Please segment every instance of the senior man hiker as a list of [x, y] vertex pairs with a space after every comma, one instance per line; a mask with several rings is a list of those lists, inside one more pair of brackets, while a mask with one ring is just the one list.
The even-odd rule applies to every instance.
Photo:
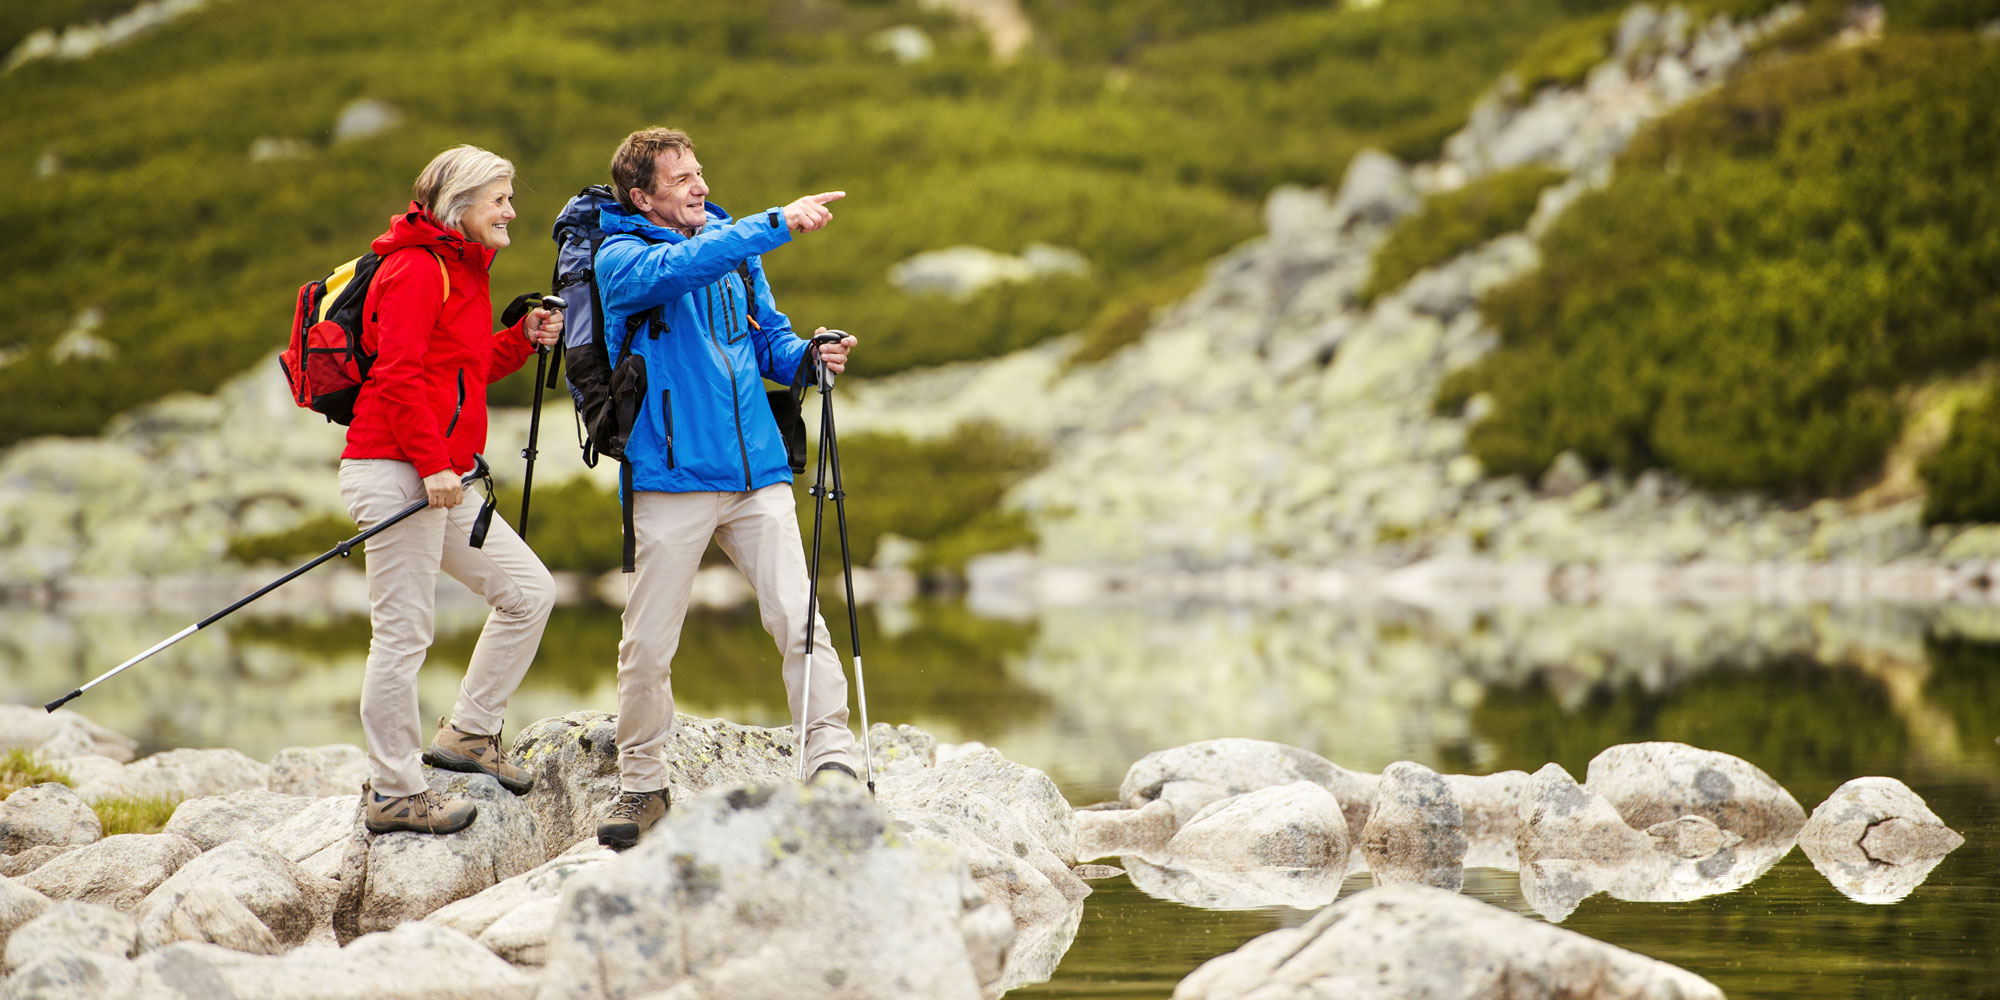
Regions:
[[[597, 837], [606, 846], [628, 848], [668, 810], [664, 745], [675, 724], [670, 672], [701, 556], [713, 537], [753, 585], [763, 626], [778, 644], [794, 732], [814, 779], [830, 772], [855, 778], [856, 742], [848, 727], [847, 682], [841, 669], [815, 669], [809, 700], [804, 689], [808, 578], [785, 447], [767, 403], [762, 378], [790, 383], [809, 347], [774, 303], [758, 256], [827, 225], [841, 192], [816, 193], [737, 221], [706, 200], [710, 192], [689, 136], [678, 130], [651, 127], [628, 135], [613, 156], [611, 171], [618, 204], [600, 212], [605, 239], [597, 253], [594, 273], [606, 331], [624, 331], [635, 316], [640, 323], [629, 350], [645, 362], [646, 387], [626, 450], [635, 554], [617, 673], [620, 794]], [[842, 372], [854, 339], [823, 344], [820, 355], [829, 372]], [[814, 621], [815, 659], [837, 666], [823, 622]], [[620, 337], [610, 338], [613, 364], [620, 362]]]

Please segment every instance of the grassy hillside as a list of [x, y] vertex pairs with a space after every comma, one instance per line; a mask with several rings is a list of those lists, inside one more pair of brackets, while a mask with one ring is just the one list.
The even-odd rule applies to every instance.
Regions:
[[[1876, 45], [1819, 52], [1763, 65], [1718, 94], [1666, 119], [1633, 144], [1609, 187], [1582, 200], [1545, 235], [1542, 270], [1489, 296], [1481, 307], [1503, 333], [1503, 349], [1447, 383], [1441, 403], [1451, 407], [1476, 392], [1491, 393], [1496, 408], [1472, 433], [1471, 446], [1490, 472], [1537, 475], [1566, 447], [1600, 468], [1667, 467], [1704, 486], [1812, 497], [1851, 489], [1875, 474], [1902, 428], [1905, 389], [2000, 355], [2000, 187], [1992, 168], [2000, 153], [2000, 46], [1961, 32], [1896, 34]], [[1964, 487], [1934, 461], [1932, 480], [1948, 492]]]
[[[544, 229], [567, 194], [602, 177], [611, 148], [631, 127], [670, 122], [695, 134], [719, 204], [746, 212], [829, 187], [849, 190], [832, 230], [772, 257], [780, 300], [801, 324], [842, 325], [867, 341], [863, 365], [874, 372], [996, 353], [1092, 324], [1130, 324], [1133, 307], [1181, 288], [1190, 269], [1254, 233], [1260, 199], [1279, 182], [1333, 183], [1354, 151], [1372, 144], [1420, 157], [1460, 122], [1471, 99], [1545, 32], [1616, 7], [1600, 0], [1436, 0], [1351, 10], [1315, 3], [1245, 2], [1188, 9], [1156, 0], [1029, 2], [1038, 41], [1012, 65], [996, 65], [972, 30], [909, 3], [818, 0], [461, 4], [441, 0], [350, 6], [264, 0], [215, 4], [122, 48], [79, 62], [34, 61], [0, 78], [0, 224], [0, 270], [39, 301], [0, 331], [0, 446], [36, 434], [95, 432], [109, 415], [174, 389], [207, 390], [280, 346], [294, 287], [358, 252], [406, 200], [409, 181], [434, 151], [461, 140], [494, 148], [520, 164], [518, 241], [495, 265], [497, 298], [544, 284], [551, 256]], [[989, 290], [964, 301], [906, 295], [887, 284], [886, 269], [915, 252], [970, 242], [1013, 253], [1036, 241], [1076, 247], [1092, 261], [1090, 276]], [[31, 0], [0, 15], [0, 36], [117, 12], [86, 0]], [[330, 131], [343, 106], [365, 96], [395, 105], [406, 121], [382, 136], [335, 144]], [[931, 61], [900, 65], [870, 41], [878, 30], [917, 23], [939, 43]], [[54, 360], [50, 348], [91, 309], [115, 355]], [[271, 137], [304, 143], [303, 158], [251, 161], [252, 144]], [[526, 399], [519, 377], [499, 397]]]

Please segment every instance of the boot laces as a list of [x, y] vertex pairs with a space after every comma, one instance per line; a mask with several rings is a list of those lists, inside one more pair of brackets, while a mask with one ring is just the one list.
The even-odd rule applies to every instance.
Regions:
[[611, 810], [611, 817], [620, 819], [637, 820], [646, 807], [650, 793], [630, 792], [622, 792]]

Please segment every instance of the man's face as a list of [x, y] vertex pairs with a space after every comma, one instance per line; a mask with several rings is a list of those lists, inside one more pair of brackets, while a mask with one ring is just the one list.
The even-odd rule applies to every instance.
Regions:
[[635, 191], [632, 200], [646, 218], [665, 227], [690, 232], [698, 231], [707, 221], [706, 200], [709, 190], [702, 176], [702, 167], [691, 152], [667, 149], [656, 158], [652, 189], [644, 192]]

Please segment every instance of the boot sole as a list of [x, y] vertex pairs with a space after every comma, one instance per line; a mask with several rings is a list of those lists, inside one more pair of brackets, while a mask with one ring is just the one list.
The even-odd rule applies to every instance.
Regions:
[[480, 773], [492, 777], [514, 795], [523, 795], [532, 788], [532, 779], [510, 779], [480, 766], [477, 761], [466, 757], [453, 755], [435, 746], [426, 748], [421, 755], [423, 762], [437, 768], [463, 773]]
[[463, 822], [446, 827], [430, 827], [401, 823], [387, 823], [379, 826], [372, 820], [364, 820], [364, 827], [371, 834], [377, 835], [395, 832], [409, 832], [434, 835], [446, 835], [459, 832], [470, 826], [477, 817], [476, 806], [473, 811]]
[[628, 837], [612, 832], [600, 827], [597, 833], [597, 839], [600, 845], [621, 851], [631, 848], [637, 844], [640, 835], [636, 831]]

